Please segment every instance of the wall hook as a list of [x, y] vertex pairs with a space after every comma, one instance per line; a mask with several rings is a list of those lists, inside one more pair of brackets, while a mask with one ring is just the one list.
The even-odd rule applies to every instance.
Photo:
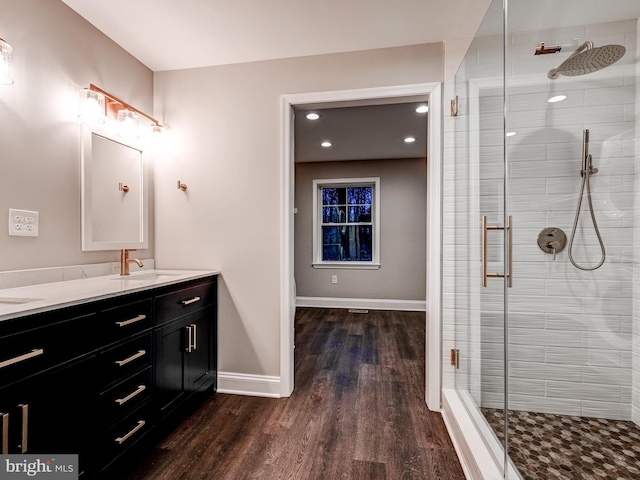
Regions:
[[124, 191], [122, 192], [127, 193], [129, 190], [130, 189], [129, 186], [125, 185], [121, 182], [119, 184], [119, 191]]
[[182, 181], [178, 180], [177, 183], [177, 188], [183, 191], [186, 191], [187, 189], [187, 185], [180, 182]]

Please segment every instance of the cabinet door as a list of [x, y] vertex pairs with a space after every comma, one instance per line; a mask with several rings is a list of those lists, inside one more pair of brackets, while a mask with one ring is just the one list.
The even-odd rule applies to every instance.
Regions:
[[95, 369], [95, 358], [91, 358], [35, 376], [6, 388], [0, 391], [0, 414], [8, 426], [7, 434], [0, 439], [2, 451], [10, 453], [43, 454], [79, 454], [80, 472], [90, 463], [93, 442], [92, 433], [92, 419], [86, 416], [86, 412], [94, 411], [96, 392], [91, 374]]
[[[207, 387], [215, 383], [216, 375], [216, 362], [217, 358], [216, 347], [217, 345], [215, 323], [215, 307], [209, 307], [193, 315], [191, 322], [187, 324], [187, 343], [191, 335], [191, 347], [187, 346], [185, 365], [186, 370], [185, 377], [185, 389], [189, 392], [194, 392]], [[191, 329], [191, 334], [189, 334], [189, 329]]]
[[155, 395], [160, 409], [164, 411], [184, 395], [184, 359], [185, 339], [184, 318], [164, 325], [154, 332], [154, 344], [155, 360], [154, 364], [155, 374]]

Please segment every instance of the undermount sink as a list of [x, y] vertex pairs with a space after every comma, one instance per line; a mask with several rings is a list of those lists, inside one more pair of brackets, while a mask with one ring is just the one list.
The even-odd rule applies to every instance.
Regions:
[[24, 304], [41, 300], [42, 299], [34, 298], [27, 298], [7, 297], [0, 297], [0, 305], [13, 305]]
[[137, 274], [126, 276], [122, 276], [114, 277], [113, 280], [134, 281], [142, 281], [151, 282], [169, 279], [173, 277], [177, 276], [177, 274], [162, 273], [152, 272], [153, 273], [141, 274]]

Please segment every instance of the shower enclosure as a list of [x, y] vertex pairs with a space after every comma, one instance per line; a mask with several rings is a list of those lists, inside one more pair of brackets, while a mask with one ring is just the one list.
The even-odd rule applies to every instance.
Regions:
[[636, 0], [540, 0], [494, 0], [447, 91], [452, 92], [452, 117], [446, 119], [443, 194], [443, 413], [470, 478], [545, 479], [640, 478], [640, 62], [640, 2]]

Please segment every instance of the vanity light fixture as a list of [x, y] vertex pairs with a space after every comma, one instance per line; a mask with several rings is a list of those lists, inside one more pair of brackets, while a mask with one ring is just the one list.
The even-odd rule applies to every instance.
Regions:
[[[147, 123], [153, 134], [162, 134], [163, 127], [158, 120], [100, 88], [90, 83], [88, 88], [82, 90], [89, 92], [96, 97], [101, 95], [104, 100], [103, 115], [103, 123], [106, 117], [119, 122], [118, 133], [123, 135], [127, 135], [121, 127], [125, 124], [130, 125], [140, 120]], [[139, 136], [137, 131], [135, 137]], [[135, 135], [130, 133], [130, 137]]]
[[320, 118], [320, 114], [313, 112], [306, 114], [306, 118], [309, 120], [316, 120]]
[[13, 49], [7, 42], [0, 38], [0, 84], [10, 85], [14, 83], [13, 76]]
[[427, 105], [422, 105], [418, 107], [417, 106], [416, 111], [418, 113], [427, 113], [429, 109]]

